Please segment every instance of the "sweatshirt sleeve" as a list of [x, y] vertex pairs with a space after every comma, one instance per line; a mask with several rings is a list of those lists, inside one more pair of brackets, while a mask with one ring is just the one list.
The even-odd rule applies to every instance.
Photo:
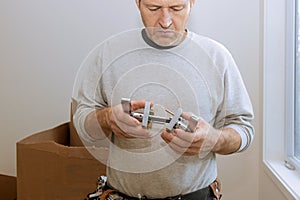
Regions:
[[101, 56], [101, 52], [99, 47], [97, 47], [91, 51], [82, 63], [78, 71], [73, 88], [72, 100], [77, 105], [73, 115], [73, 119], [74, 125], [78, 133], [81, 138], [88, 142], [92, 142], [96, 141], [86, 132], [85, 125], [86, 118], [89, 114], [97, 109], [103, 108], [107, 106], [105, 99], [101, 94], [99, 83], [101, 80], [101, 72], [102, 68], [101, 63], [102, 63]]
[[223, 58], [218, 61], [217, 65], [222, 65], [223, 71], [223, 82], [224, 92], [223, 99], [220, 105], [219, 105], [214, 126], [216, 128], [220, 129], [225, 128], [229, 128], [233, 129], [240, 135], [241, 139], [241, 145], [238, 151], [239, 152], [243, 151], [249, 147], [253, 140], [255, 132], [252, 123], [254, 116], [252, 104], [247, 91], [240, 73], [236, 64], [230, 53], [224, 48], [222, 54]]

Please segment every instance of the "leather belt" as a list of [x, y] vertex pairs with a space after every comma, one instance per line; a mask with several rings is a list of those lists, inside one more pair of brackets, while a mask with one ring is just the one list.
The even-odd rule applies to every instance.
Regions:
[[[156, 198], [154, 199], [143, 196], [141, 198], [133, 197], [126, 195], [122, 193], [118, 192], [120, 196], [127, 200], [200, 200], [205, 199], [208, 197], [214, 197], [214, 194], [210, 186], [209, 186], [207, 187], [206, 187], [190, 193], [182, 195], [178, 195], [170, 197], [162, 198]], [[111, 191], [114, 191], [111, 187], [107, 186]]]

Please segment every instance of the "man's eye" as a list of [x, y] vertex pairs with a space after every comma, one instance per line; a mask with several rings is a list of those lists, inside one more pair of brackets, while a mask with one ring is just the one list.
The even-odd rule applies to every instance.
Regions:
[[156, 11], [160, 9], [160, 7], [149, 7], [148, 9], [151, 11]]
[[184, 6], [175, 6], [170, 8], [174, 11], [180, 11], [184, 9]]

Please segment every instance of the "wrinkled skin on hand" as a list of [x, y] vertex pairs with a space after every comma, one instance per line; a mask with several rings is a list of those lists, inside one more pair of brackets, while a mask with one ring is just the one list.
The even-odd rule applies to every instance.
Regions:
[[[208, 153], [213, 151], [219, 138], [221, 134], [221, 131], [215, 129], [208, 123], [204, 120], [200, 119], [197, 124], [194, 133], [188, 132], [181, 129], [174, 129], [173, 133], [165, 131], [161, 134], [162, 139], [175, 151], [180, 154], [188, 156], [200, 155], [198, 154], [202, 153]], [[183, 117], [188, 120], [190, 116], [188, 114], [184, 114]]]
[[[113, 107], [112, 106], [109, 112], [108, 119], [108, 123], [110, 126], [110, 128], [114, 134], [118, 137], [125, 138], [146, 138], [150, 137], [150, 132], [146, 129], [141, 126], [141, 122], [128, 114], [124, 112], [121, 104], [118, 105]], [[144, 108], [145, 106], [145, 101], [141, 100], [139, 101], [131, 101], [131, 107], [133, 111]], [[153, 103], [151, 103], [152, 107]]]

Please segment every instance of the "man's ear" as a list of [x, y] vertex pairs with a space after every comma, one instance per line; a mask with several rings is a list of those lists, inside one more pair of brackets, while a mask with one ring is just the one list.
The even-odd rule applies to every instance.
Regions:
[[139, 9], [140, 6], [140, 0], [136, 0], [136, 4]]
[[190, 0], [190, 8], [192, 8], [195, 2], [195, 0]]

